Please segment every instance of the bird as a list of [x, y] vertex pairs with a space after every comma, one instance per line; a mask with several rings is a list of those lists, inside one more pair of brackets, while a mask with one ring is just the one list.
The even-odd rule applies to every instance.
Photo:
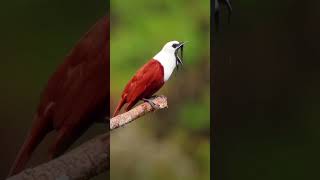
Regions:
[[[114, 112], [113, 117], [117, 116], [124, 105], [127, 104], [125, 111], [130, 110], [138, 101], [142, 100], [149, 103], [153, 108], [157, 109], [158, 107], [151, 100], [157, 96], [153, 96], [164, 84], [169, 79], [173, 72], [176, 67], [178, 69], [179, 65], [183, 65], [182, 59], [183, 57], [183, 49], [185, 42], [180, 42], [175, 40], [166, 43], [160, 51], [151, 59], [140, 68], [127, 84], [122, 92], [121, 99], [116, 107]], [[180, 51], [181, 57], [178, 56]]]
[[98, 20], [98, 21], [80, 40], [74, 47], [70, 53], [58, 67], [49, 79], [46, 86], [42, 92], [39, 104], [35, 113], [32, 126], [12, 165], [8, 176], [14, 175], [20, 172], [24, 169], [34, 150], [49, 132], [56, 131], [53, 143], [49, 149], [49, 160], [56, 158], [62, 154], [95, 122], [102, 122], [104, 118], [109, 112], [109, 89], [108, 85], [109, 79], [109, 35], [110, 31], [109, 24], [109, 16], [108, 14]]

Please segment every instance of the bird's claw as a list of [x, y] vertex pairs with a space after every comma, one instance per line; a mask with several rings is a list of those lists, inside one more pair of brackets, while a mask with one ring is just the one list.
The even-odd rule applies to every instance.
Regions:
[[157, 98], [161, 96], [155, 95], [152, 96], [148, 99], [152, 100]]
[[144, 102], [148, 102], [151, 106], [153, 109], [160, 109], [160, 106], [159, 105], [154, 103], [152, 100], [153, 99], [157, 97], [156, 95], [156, 97], [152, 97], [149, 99], [144, 98], [142, 99]]

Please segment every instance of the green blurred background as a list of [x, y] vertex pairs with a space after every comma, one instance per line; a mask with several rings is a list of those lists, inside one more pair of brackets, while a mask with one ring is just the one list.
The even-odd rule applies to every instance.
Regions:
[[172, 75], [170, 79], [157, 94], [162, 94], [168, 97], [168, 109], [162, 110], [149, 114], [130, 124], [111, 133], [111, 179], [117, 179], [158, 180], [182, 180], [209, 179], [210, 159], [210, 60], [210, 0], [181, 0], [171, 1], [167, 0], [159, 1], [138, 0], [133, 2], [128, 0], [121, 1], [111, 0], [111, 7], [111, 80], [111, 112], [113, 112], [116, 105], [120, 99], [121, 93], [126, 84], [139, 68], [157, 53], [165, 43], [172, 40], [185, 41], [191, 41], [184, 47], [184, 66]]
[[278, 1], [274, 0], [264, 1], [244, 0], [240, 1], [232, 0], [233, 12], [230, 24], [223, 24], [223, 32], [217, 34], [217, 43], [211, 54], [212, 60], [212, 103], [212, 124], [214, 135], [214, 159], [213, 163], [214, 169], [212, 173], [216, 179], [231, 180], [284, 180], [319, 179], [320, 125], [320, 51], [319, 47], [320, 37], [320, 1], [314, 0], [286, 0]]
[[[1, 144], [0, 153], [0, 180], [5, 178], [18, 150], [22, 144], [31, 124], [33, 116], [39, 101], [40, 93], [46, 84], [49, 77], [63, 60], [75, 44], [89, 29], [100, 18], [106, 14], [109, 3], [105, 0], [71, 0], [67, 1], [55, 0], [30, 0], [26, 1], [14, 0], [9, 1], [2, 1], [0, 8], [0, 37], [1, 41], [0, 46], [0, 83], [0, 140]], [[29, 165], [35, 165], [47, 160], [47, 150], [52, 141], [52, 134], [50, 134], [34, 153]], [[105, 132], [105, 127], [101, 124], [96, 124], [77, 141], [72, 148], [78, 145], [82, 142], [100, 133]], [[102, 174], [98, 179], [106, 179], [107, 174]]]

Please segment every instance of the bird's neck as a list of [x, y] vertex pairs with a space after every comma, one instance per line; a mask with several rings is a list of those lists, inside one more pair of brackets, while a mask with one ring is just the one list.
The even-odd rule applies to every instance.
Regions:
[[153, 59], [158, 61], [163, 66], [164, 72], [164, 82], [166, 82], [170, 77], [173, 71], [176, 66], [176, 60], [174, 54], [162, 51], [161, 51], [153, 57]]

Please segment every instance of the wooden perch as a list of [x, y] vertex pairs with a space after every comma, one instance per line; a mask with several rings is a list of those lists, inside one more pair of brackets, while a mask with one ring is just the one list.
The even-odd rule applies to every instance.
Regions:
[[[27, 169], [18, 174], [8, 178], [7, 180], [85, 180], [95, 176], [110, 169], [110, 141], [109, 132], [98, 136], [81, 145], [73, 150], [61, 156], [46, 163], [40, 165], [36, 167]], [[140, 105], [127, 112], [110, 119], [110, 130], [112, 130], [125, 125], [154, 110], [149, 103], [144, 103]], [[167, 98], [164, 96], [159, 96], [152, 100], [160, 109], [168, 107], [167, 104]]]
[[101, 173], [109, 170], [109, 162], [110, 158], [109, 147], [109, 133], [105, 133], [96, 137], [64, 155], [38, 166], [34, 168], [27, 169], [18, 174], [8, 178], [7, 180], [59, 180], [88, 179]]
[[[151, 111], [156, 110], [148, 103], [146, 102], [134, 108], [129, 111], [112, 118], [110, 121], [110, 130], [113, 130], [119, 127], [121, 127], [129, 123], [142, 116]], [[151, 101], [159, 107], [158, 109], [168, 108], [167, 102], [167, 98], [164, 96], [159, 96], [154, 99]]]

